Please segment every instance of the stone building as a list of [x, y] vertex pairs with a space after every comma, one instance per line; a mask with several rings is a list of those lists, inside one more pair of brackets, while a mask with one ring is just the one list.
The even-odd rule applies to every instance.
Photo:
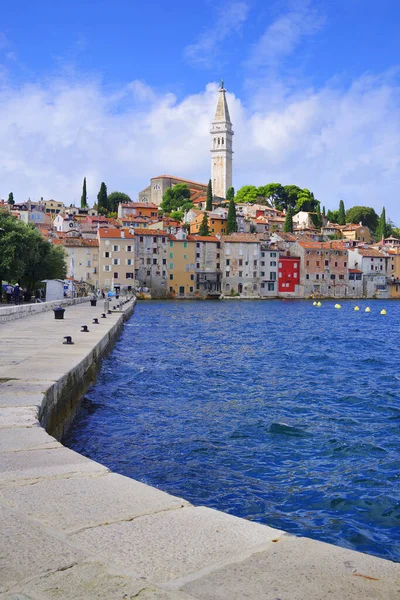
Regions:
[[139, 203], [151, 203], [157, 207], [161, 205], [163, 196], [166, 190], [178, 184], [186, 184], [189, 188], [191, 192], [191, 199], [192, 201], [207, 194], [207, 184], [200, 183], [174, 176], [164, 174], [150, 179], [150, 185], [140, 192], [138, 196]]
[[256, 234], [235, 233], [228, 236], [221, 236], [224, 250], [224, 258], [222, 272], [222, 291], [224, 295], [238, 294], [245, 297], [259, 297], [260, 293], [260, 237]]
[[151, 294], [152, 298], [166, 298], [168, 291], [167, 283], [168, 273], [167, 257], [168, 247], [168, 232], [160, 230], [136, 229], [134, 237], [135, 259], [135, 286], [138, 288], [148, 288]]
[[277, 297], [278, 293], [278, 276], [279, 252], [275, 249], [270, 249], [268, 244], [261, 242], [260, 249], [260, 297]]
[[233, 152], [232, 139], [234, 134], [230, 117], [226, 96], [226, 92], [223, 81], [221, 81], [216, 111], [211, 127], [211, 177], [213, 193], [214, 196], [225, 199], [226, 195], [227, 189], [232, 186], [232, 162]]
[[97, 239], [91, 239], [83, 238], [81, 234], [75, 234], [73, 237], [65, 236], [61, 238], [50, 238], [52, 244], [62, 246], [66, 255], [67, 277], [80, 282], [85, 282], [94, 289], [98, 288], [100, 283], [99, 268], [99, 243]]
[[99, 248], [99, 288], [106, 290], [113, 290], [117, 286], [124, 288], [129, 290], [134, 287], [134, 274], [135, 270], [134, 259], [134, 235], [126, 229], [108, 228], [100, 228], [97, 233]]
[[389, 257], [375, 249], [371, 248], [364, 248], [359, 247], [349, 249], [349, 267], [352, 269], [362, 271], [362, 295], [368, 298], [386, 298], [390, 297], [391, 291], [391, 287], [388, 283], [387, 279], [388, 275], [388, 267]]
[[221, 282], [222, 274], [221, 270], [222, 256], [221, 244], [219, 238], [212, 236], [189, 236], [187, 239], [194, 240], [196, 248], [195, 264], [196, 278], [196, 291], [202, 298], [213, 297], [219, 297], [221, 293]]

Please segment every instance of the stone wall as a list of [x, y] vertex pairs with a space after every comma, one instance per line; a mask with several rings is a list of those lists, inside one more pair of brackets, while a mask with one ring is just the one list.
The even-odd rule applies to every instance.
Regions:
[[66, 299], [47, 302], [17, 305], [7, 305], [3, 307], [0, 307], [0, 323], [11, 321], [47, 311], [60, 306], [63, 307], [70, 305], [78, 304], [89, 301], [89, 297], [81, 297], [83, 298]]

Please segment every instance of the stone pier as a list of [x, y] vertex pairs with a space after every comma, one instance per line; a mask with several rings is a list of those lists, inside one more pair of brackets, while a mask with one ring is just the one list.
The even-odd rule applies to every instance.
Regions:
[[[94, 380], [103, 356], [110, 351], [133, 308], [133, 301], [101, 320], [102, 302], [92, 308], [88, 302], [66, 307], [65, 320], [55, 321], [52, 310], [1, 323], [0, 307], [0, 598], [11, 600], [87, 600], [96, 599], [113, 600], [139, 598], [143, 600], [323, 600], [370, 599], [397, 600], [400, 596], [400, 565], [363, 554], [300, 537], [206, 508], [193, 506], [181, 499], [117, 474], [65, 447], [58, 441], [74, 416], [79, 398]], [[63, 337], [72, 335], [74, 346], [63, 345]], [[80, 332], [83, 324], [89, 325], [89, 333]], [[92, 324], [93, 317], [99, 318], [99, 325]]]

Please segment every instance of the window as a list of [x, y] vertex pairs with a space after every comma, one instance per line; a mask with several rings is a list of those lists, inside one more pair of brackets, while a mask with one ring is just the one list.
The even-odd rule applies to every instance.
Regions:
[[149, 258], [146, 259], [146, 264], [149, 265], [151, 264], [151, 259]]
[[261, 261], [260, 265], [261, 263], [261, 266], [265, 266], [265, 261]]
[[226, 266], [229, 266], [230, 264], [230, 259], [226, 259]]
[[196, 258], [200, 258], [200, 253], [196, 253]]
[[257, 260], [254, 260], [254, 266], [257, 266]]
[[151, 276], [151, 271], [149, 270], [147, 270], [147, 276]]
[[185, 289], [184, 286], [180, 286], [179, 289], [179, 294], [183, 294], [185, 293]]
[[193, 292], [193, 288], [191, 285], [190, 288], [189, 287], [191, 294]]
[[229, 271], [226, 271], [225, 276], [228, 277], [229, 277], [230, 274]]
[[185, 253], [183, 257], [186, 261], [187, 260], [187, 256]]
[[86, 266], [89, 267], [91, 266], [91, 261], [89, 260], [86, 261]]
[[309, 274], [306, 274], [306, 279], [309, 280]]
[[270, 272], [270, 279], [274, 281], [276, 280], [276, 272]]
[[316, 261], [316, 266], [319, 267], [320, 265], [320, 261]]
[[299, 274], [295, 273], [293, 275], [294, 278], [297, 278], [297, 275]]
[[172, 260], [173, 256], [173, 252], [170, 252], [169, 256]]
[[113, 245], [113, 251], [119, 251], [119, 246], [117, 245]]
[[167, 260], [165, 259], [163, 259], [162, 264], [165, 265], [167, 264]]
[[306, 266], [309, 266], [309, 260], [306, 261]]
[[158, 250], [157, 248], [153, 248], [153, 254], [157, 254]]
[[126, 279], [133, 279], [134, 277], [133, 278], [133, 273], [129, 272], [130, 273], [126, 273]]
[[331, 274], [330, 277], [331, 280], [335, 280], [336, 276], [337, 275]]
[[114, 279], [118, 279], [118, 272], [114, 272]]
[[270, 257], [276, 257], [276, 252], [271, 252], [270, 255]]
[[239, 259], [239, 266], [242, 266], [243, 264], [243, 260], [241, 259]]
[[120, 259], [113, 259], [113, 265], [119, 265], [119, 263]]
[[169, 243], [170, 248], [171, 247], [173, 247], [173, 243], [171, 240]]
[[257, 273], [255, 270], [253, 273], [253, 278], [256, 278], [257, 277]]
[[157, 265], [157, 259], [153, 259], [153, 265]]
[[185, 240], [184, 244], [184, 248], [187, 248], [187, 243]]
[[132, 265], [132, 259], [126, 259], [126, 265]]
[[131, 252], [132, 250], [132, 246], [128, 245], [126, 249], [128, 251], [126, 252]]
[[111, 267], [108, 265], [104, 265], [104, 271], [107, 272], [111, 271]]
[[169, 279], [172, 280], [174, 279], [174, 275], [172, 274], [170, 274]]
[[273, 283], [268, 283], [268, 291], [274, 291], [275, 287], [275, 284]]
[[270, 266], [271, 266], [275, 267], [276, 265], [276, 261], [272, 261], [270, 262]]
[[173, 294], [174, 289], [173, 291], [173, 287], [170, 286], [169, 290], [171, 294], [172, 292]]
[[261, 283], [261, 288], [264, 289], [265, 288], [265, 284], [263, 283]]
[[329, 266], [329, 260], [325, 260], [324, 263], [325, 266]]
[[242, 277], [243, 276], [243, 272], [241, 271], [239, 271], [239, 277]]
[[193, 282], [194, 278], [194, 275], [192, 274], [191, 273], [190, 278]]
[[104, 255], [105, 258], [109, 258], [110, 257], [110, 253], [109, 252], [105, 252]]
[[335, 260], [334, 266], [337, 267], [338, 266], [338, 262], [336, 261]]
[[343, 280], [344, 279], [344, 275], [342, 274], [339, 275], [339, 280]]
[[200, 263], [196, 263], [196, 268], [199, 269], [200, 269]]
[[346, 260], [344, 263], [344, 267], [347, 267], [347, 263]]
[[170, 269], [173, 269], [174, 268], [174, 264], [172, 263], [170, 263], [169, 266]]
[[316, 274], [316, 279], [319, 279], [319, 274]]
[[295, 261], [294, 265], [294, 269], [297, 269], [298, 267], [298, 265]]
[[265, 272], [263, 270], [260, 274], [261, 277], [264, 277], [265, 276]]

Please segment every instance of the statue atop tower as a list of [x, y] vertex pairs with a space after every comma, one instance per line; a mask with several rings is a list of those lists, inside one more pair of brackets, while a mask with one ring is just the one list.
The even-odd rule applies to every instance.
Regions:
[[211, 176], [213, 195], [225, 199], [226, 195], [227, 189], [232, 186], [232, 157], [233, 153], [232, 146], [232, 138], [234, 134], [228, 108], [226, 97], [226, 90], [222, 79], [218, 95], [217, 106], [214, 119], [211, 126]]

